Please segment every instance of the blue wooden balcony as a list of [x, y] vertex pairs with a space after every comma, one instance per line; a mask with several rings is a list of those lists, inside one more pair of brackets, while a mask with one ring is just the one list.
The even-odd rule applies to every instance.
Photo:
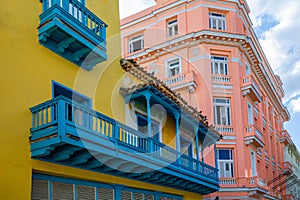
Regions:
[[96, 64], [107, 59], [106, 48], [106, 24], [94, 14], [86, 8], [84, 4], [77, 0], [40, 0], [43, 5], [43, 12], [40, 16], [40, 24], [38, 28], [39, 36], [39, 42], [46, 47], [63, 57], [81, 67], [87, 70], [91, 70]]
[[202, 194], [208, 194], [217, 191], [219, 188], [217, 169], [208, 165], [189, 156], [182, 154], [160, 142], [140, 132], [102, 114], [70, 100], [62, 96], [56, 98], [31, 108], [32, 116], [32, 124], [30, 141], [31, 145], [31, 154], [32, 158], [54, 163], [61, 164], [114, 175], [158, 185], [189, 191]]

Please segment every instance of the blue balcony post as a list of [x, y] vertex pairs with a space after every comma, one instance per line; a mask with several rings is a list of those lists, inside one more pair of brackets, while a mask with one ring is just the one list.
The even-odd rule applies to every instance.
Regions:
[[159, 196], [160, 192], [155, 191], [154, 194], [154, 200], [159, 200]]
[[100, 31], [101, 37], [105, 42], [106, 40], [106, 25], [105, 24], [101, 24], [100, 27]]
[[114, 192], [115, 190], [114, 195], [114, 200], [121, 200], [122, 194], [121, 192], [123, 187], [125, 186], [119, 185], [114, 185]]
[[[57, 111], [55, 112], [57, 112], [58, 128], [58, 135], [60, 136], [64, 136], [65, 132], [66, 118], [66, 105], [64, 100], [62, 99], [58, 99], [57, 107]], [[74, 114], [73, 112], [72, 115]]]
[[115, 145], [116, 148], [118, 144], [118, 141], [120, 141], [120, 128], [117, 122], [116, 121], [113, 125], [113, 138]]
[[[199, 154], [199, 140], [198, 131], [198, 127], [197, 125], [195, 133], [195, 137], [196, 141], [195, 140], [196, 146], [196, 157], [197, 161], [200, 161]], [[197, 173], [200, 169], [200, 168], [199, 164], [201, 163], [197, 162], [196, 167]]]
[[[146, 99], [147, 109], [147, 123], [148, 133], [148, 137], [150, 138], [152, 137], [152, 133], [151, 126], [152, 126], [151, 119], [151, 112], [150, 107], [151, 109], [150, 105], [151, 107], [150, 103], [151, 97], [152, 95], [148, 93], [143, 95], [145, 96]], [[149, 152], [152, 152], [153, 150], [152, 140], [148, 140], [149, 142]]]
[[[219, 160], [218, 156], [216, 144], [215, 142], [214, 147], [215, 161], [215, 168], [218, 169], [218, 158]], [[216, 171], [216, 176], [218, 180], [218, 174]]]
[[181, 150], [180, 141], [180, 133], [179, 124], [179, 120], [180, 114], [178, 112], [174, 112], [175, 120], [176, 121], [175, 124], [176, 128], [175, 126], [176, 136], [176, 149], [179, 153], [179, 158], [177, 158], [178, 165], [179, 164], [181, 163], [180, 157], [181, 157], [180, 151], [181, 153], [180, 148]]
[[60, 5], [60, 0], [52, 0], [53, 4], [52, 2], [52, 5], [58, 4], [56, 5]]
[[69, 12], [69, 4], [67, 0], [62, 0], [62, 5], [61, 5], [63, 9]]

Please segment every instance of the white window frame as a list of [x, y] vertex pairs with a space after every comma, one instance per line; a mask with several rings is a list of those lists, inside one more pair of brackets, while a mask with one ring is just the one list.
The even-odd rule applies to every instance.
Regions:
[[[144, 38], [143, 34], [138, 35], [130, 38], [129, 39], [128, 41], [129, 53], [131, 53], [144, 49]], [[139, 42], [140, 40], [140, 48], [135, 50], [134, 47], [134, 43]]]
[[175, 20], [171, 20], [167, 22], [168, 37], [170, 37], [174, 36], [178, 34], [178, 23], [177, 19], [173, 19]]
[[253, 108], [252, 104], [248, 102], [247, 105], [247, 109], [248, 121], [248, 125], [253, 125], [254, 122], [253, 117]]
[[226, 16], [223, 14], [213, 12], [209, 12], [209, 28], [219, 30], [226, 30]]
[[213, 99], [214, 109], [214, 123], [217, 125], [231, 125], [231, 112], [230, 99], [228, 98], [217, 98], [217, 97]]
[[252, 177], [257, 176], [257, 166], [256, 157], [256, 153], [254, 151], [250, 150], [250, 155], [251, 169], [251, 173]]
[[[166, 77], [170, 77], [175, 76], [182, 73], [181, 60], [181, 58], [179, 57], [175, 58], [174, 58], [167, 60], [165, 65], [166, 67]], [[173, 70], [175, 69], [175, 72], [173, 73], [170, 72]], [[177, 71], [176, 69], [177, 67]]]
[[[233, 153], [233, 149], [217, 149], [218, 159], [219, 177], [222, 178], [233, 178], [234, 176], [234, 162]], [[228, 159], [220, 159], [219, 156], [219, 150], [227, 150], [231, 152], [229, 152], [230, 158]]]
[[211, 68], [212, 74], [221, 75], [227, 75], [225, 76], [229, 75], [228, 61], [228, 57], [224, 56], [220, 56], [212, 55], [211, 58]]

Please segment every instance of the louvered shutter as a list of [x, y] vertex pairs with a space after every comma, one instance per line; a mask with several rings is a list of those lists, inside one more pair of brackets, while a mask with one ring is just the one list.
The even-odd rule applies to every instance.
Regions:
[[144, 198], [145, 196], [145, 200], [154, 200], [154, 195], [146, 194], [145, 194]]
[[46, 180], [32, 180], [32, 192], [31, 196], [32, 195], [31, 199], [34, 200], [48, 200], [48, 195], [49, 197], [48, 190], [48, 181]]
[[73, 192], [73, 185], [71, 184], [62, 183], [58, 182], [54, 182], [52, 183], [53, 193], [53, 200], [72, 200], [74, 199]]
[[95, 200], [95, 187], [87, 186], [82, 186], [78, 185], [76, 186], [77, 198], [79, 200]]
[[165, 197], [159, 197], [159, 200], [167, 200], [167, 198]]
[[114, 198], [114, 193], [113, 189], [103, 188], [98, 188], [98, 199], [101, 200], [113, 200]]
[[134, 193], [134, 200], [144, 200], [144, 195], [140, 193]]
[[124, 200], [132, 200], [132, 193], [127, 191], [122, 191], [121, 194], [121, 199]]

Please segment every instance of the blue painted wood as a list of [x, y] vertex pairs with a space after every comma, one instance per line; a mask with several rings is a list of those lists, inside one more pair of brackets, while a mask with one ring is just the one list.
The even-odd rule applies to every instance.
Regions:
[[[215, 167], [217, 170], [218, 172], [219, 170], [218, 164], [219, 156], [217, 150], [216, 143], [214, 144], [214, 148], [215, 162]], [[219, 173], [217, 172], [216, 172], [216, 178], [219, 179], [218, 175], [219, 177]]]
[[[107, 59], [106, 48], [106, 29], [107, 25], [100, 19], [85, 7], [84, 4], [76, 0], [52, 0], [51, 4], [49, 0], [43, 0], [43, 12], [40, 16], [39, 39], [40, 43], [51, 50], [79, 66], [80, 66], [87, 70], [91, 70], [94, 65]], [[73, 51], [74, 48], [70, 48], [75, 41], [77, 46], [81, 46], [77, 50]], [[89, 54], [89, 60], [84, 62], [85, 57]]]
[[[196, 142], [195, 140], [196, 146], [196, 157], [197, 161], [200, 161], [199, 154], [199, 141], [198, 130], [198, 126], [196, 129], [195, 138]], [[199, 171], [200, 169], [199, 162], [197, 162], [196, 167], [196, 171]]]
[[57, 111], [58, 121], [57, 119], [58, 123], [58, 132], [59, 136], [63, 137], [65, 135], [65, 131], [66, 127], [65, 128], [66, 122], [66, 105], [64, 100], [63, 99], [59, 99], [57, 102], [57, 109], [58, 107]]
[[[50, 128], [46, 126], [54, 123], [50, 122], [44, 124], [40, 123], [33, 123], [36, 127], [31, 129], [32, 138], [38, 139], [31, 143], [32, 157], [41, 157], [50, 155], [52, 150], [58, 145], [67, 145], [65, 152], [61, 151], [61, 154], [54, 155], [54, 161], [62, 161], [66, 159], [75, 152], [67, 148], [74, 146], [81, 150], [88, 149], [91, 151], [101, 153], [107, 156], [107, 160], [120, 157], [132, 163], [138, 163], [138, 165], [155, 169], [159, 166], [164, 166], [160, 171], [179, 180], [186, 179], [198, 184], [205, 184], [216, 190], [218, 185], [217, 172], [216, 168], [210, 166], [198, 160], [186, 155], [182, 155], [177, 151], [150, 137], [145, 137], [144, 134], [91, 109], [68, 99], [62, 96], [59, 96], [51, 100], [31, 108], [33, 115], [52, 105], [57, 105], [57, 109], [53, 109], [58, 117], [57, 122], [58, 126], [63, 125], [64, 127], [61, 137], [57, 136], [50, 138], [45, 138], [43, 134], [49, 134], [44, 130]], [[69, 115], [85, 114], [86, 119], [77, 119], [73, 116], [68, 119], [59, 113], [65, 113], [68, 107], [70, 111]], [[83, 166], [84, 162], [88, 160], [85, 156], [80, 157], [78, 154], [78, 161], [67, 161], [68, 165], [74, 166], [78, 164]], [[95, 169], [103, 165], [96, 160], [87, 164], [86, 169]], [[152, 175], [146, 173], [144, 178], [141, 174], [137, 174], [137, 176], [134, 175], [135, 179], [141, 179], [146, 182]], [[102, 123], [101, 130], [95, 127], [96, 122], [98, 124]], [[158, 178], [152, 177], [156, 182], [164, 184]], [[115, 168], [120, 167], [122, 163], [115, 163]], [[152, 150], [149, 149], [149, 143], [152, 143]], [[118, 148], [117, 154], [114, 149]], [[63, 124], [59, 121], [64, 120]], [[178, 184], [174, 178], [175, 184]], [[82, 122], [87, 121], [87, 123]]]
[[[178, 112], [176, 112], [174, 113], [175, 119], [175, 123], [176, 139], [176, 149], [179, 153], [181, 148], [180, 143], [180, 137], [179, 122], [179, 118], [180, 116]], [[181, 164], [181, 159], [177, 159], [178, 164]]]

